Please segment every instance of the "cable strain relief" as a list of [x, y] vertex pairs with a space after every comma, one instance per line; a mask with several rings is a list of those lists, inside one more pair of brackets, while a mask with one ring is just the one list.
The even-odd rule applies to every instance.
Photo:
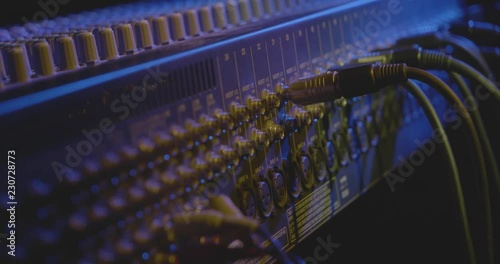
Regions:
[[450, 66], [451, 58], [450, 56], [439, 51], [433, 50], [423, 50], [421, 54], [422, 55], [421, 60], [421, 66], [424, 68], [433, 68], [437, 66], [441, 68], [444, 67], [444, 70], [448, 70]]
[[408, 79], [406, 72], [407, 65], [404, 63], [400, 63], [396, 64], [373, 65], [373, 73], [377, 89], [379, 90], [387, 86], [406, 82]]

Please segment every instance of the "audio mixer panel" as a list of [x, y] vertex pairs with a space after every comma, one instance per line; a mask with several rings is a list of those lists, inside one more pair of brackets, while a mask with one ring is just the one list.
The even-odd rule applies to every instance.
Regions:
[[[190, 244], [179, 234], [173, 234], [173, 216], [200, 212], [207, 208], [209, 199], [219, 194], [227, 194], [245, 215], [256, 219], [265, 226], [285, 250], [289, 250], [380, 180], [387, 171], [400, 162], [397, 157], [408, 155], [413, 147], [397, 143], [428, 137], [429, 128], [412, 97], [398, 89], [388, 89], [372, 95], [307, 106], [296, 105], [281, 98], [281, 85], [346, 64], [351, 58], [377, 47], [386, 47], [399, 38], [426, 27], [448, 21], [461, 15], [457, 1], [439, 1], [445, 11], [431, 8], [433, 1], [264, 1], [232, 1], [182, 9], [162, 16], [153, 3], [141, 8], [123, 7], [122, 15], [138, 18], [127, 23], [113, 16], [104, 17], [112, 11], [106, 9], [88, 14], [97, 23], [114, 25], [77, 30], [56, 28], [60, 20], [18, 28], [18, 34], [31, 30], [41, 33], [37, 40], [3, 40], [2, 53], [6, 68], [0, 93], [0, 121], [8, 128], [3, 131], [5, 142], [16, 146], [19, 157], [18, 164], [27, 164], [19, 168], [18, 198], [24, 205], [19, 225], [24, 231], [18, 238], [19, 259], [43, 262], [65, 261], [84, 263], [176, 261], [172, 252]], [[41, 57], [48, 48], [53, 52], [55, 68], [49, 67]], [[427, 20], [414, 15], [416, 8], [426, 8]], [[52, 30], [70, 30], [69, 34], [43, 34]], [[389, 14], [384, 22], [377, 14]], [[260, 243], [270, 246], [263, 238]], [[259, 261], [270, 262], [270, 257]]]

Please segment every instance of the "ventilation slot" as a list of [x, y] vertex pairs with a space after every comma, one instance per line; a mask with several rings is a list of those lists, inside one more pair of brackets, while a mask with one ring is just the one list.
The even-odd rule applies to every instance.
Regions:
[[216, 85], [215, 74], [213, 59], [211, 58], [168, 71], [168, 76], [162, 78], [162, 85], [159, 85], [158, 88], [153, 91], [148, 91], [147, 98], [139, 104], [137, 108], [133, 109], [133, 114], [136, 115], [146, 113], [164, 105], [174, 103], [198, 94], [214, 89]]

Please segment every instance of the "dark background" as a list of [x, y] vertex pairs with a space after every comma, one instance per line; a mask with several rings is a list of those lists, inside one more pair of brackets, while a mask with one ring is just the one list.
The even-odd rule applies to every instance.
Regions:
[[91, 0], [87, 1], [77, 0], [61, 0], [61, 2], [69, 2], [63, 5], [54, 0], [13, 0], [9, 2], [9, 7], [4, 3], [2, 8], [0, 8], [0, 24], [3, 26], [15, 24], [22, 24], [23, 22], [22, 18], [25, 17], [29, 20], [31, 20], [36, 12], [43, 10], [38, 2], [46, 3], [50, 2], [54, 2], [58, 3], [59, 10], [57, 13], [58, 16], [63, 16], [68, 14], [91, 10], [124, 3], [137, 2], [134, 0]]
[[[0, 26], [6, 26], [12, 24], [20, 24], [23, 22], [22, 18], [25, 17], [31, 20], [34, 14], [42, 9], [38, 3], [39, 1], [43, 3], [52, 2], [57, 2], [57, 0], [12, 0], [8, 2], [9, 6], [4, 3], [2, 8], [0, 8]], [[117, 5], [121, 3], [126, 3], [135, 2], [138, 0], [93, 0], [95, 1], [87, 0], [86, 1], [80, 0], [59, 0], [62, 2], [69, 2], [65, 5], [59, 4], [59, 8], [58, 15], [65, 15], [73, 13], [77, 13], [86, 10], [90, 10], [98, 8], [101, 8], [112, 5]], [[494, 3], [494, 0], [463, 0], [466, 4], [489, 3]], [[166, 2], [172, 2], [172, 0], [166, 0]]]

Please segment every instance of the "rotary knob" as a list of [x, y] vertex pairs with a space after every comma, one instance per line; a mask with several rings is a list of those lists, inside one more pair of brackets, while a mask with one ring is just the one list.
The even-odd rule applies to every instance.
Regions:
[[262, 1], [260, 0], [250, 0], [251, 2], [251, 6], [254, 17], [259, 18], [261, 18], [263, 15], [263, 10]]
[[189, 9], [191, 10], [187, 10], [185, 14], [187, 22], [189, 33], [192, 36], [199, 36], [201, 32], [200, 23], [199, 24], [198, 14], [196, 10], [194, 9]]
[[68, 36], [64, 36], [57, 39], [57, 44], [59, 55], [60, 64], [59, 67], [60, 70], [70, 70], [78, 68], [79, 66], [78, 58], [76, 49], [75, 44], [73, 38], [72, 38]]
[[186, 37], [186, 32], [183, 17], [181, 13], [175, 13], [169, 16], [172, 24], [173, 32], [173, 39], [179, 41], [183, 41]]
[[268, 15], [272, 15], [275, 11], [273, 0], [262, 0], [263, 8], [264, 12]]
[[107, 27], [99, 29], [98, 34], [100, 53], [100, 58], [103, 60], [109, 60], [117, 58], [119, 55], [116, 41], [113, 29], [110, 28], [110, 27]]
[[235, 25], [239, 25], [241, 21], [239, 12], [238, 3], [234, 0], [228, 0], [228, 2], [226, 4], [226, 8], [227, 14], [229, 21], [230, 24]]
[[137, 44], [137, 47], [140, 48], [147, 50], [153, 48], [154, 45], [153, 38], [150, 25], [148, 20], [143, 19], [135, 23], [134, 22], [136, 40]]
[[120, 55], [133, 54], [137, 52], [137, 47], [132, 26], [128, 23], [124, 23], [126, 24], [121, 24], [116, 27], [118, 43], [118, 50]]
[[169, 28], [167, 18], [163, 16], [159, 16], [152, 19], [152, 23], [153, 33], [154, 43], [157, 45], [166, 45], [170, 43], [171, 42]]
[[284, 8], [285, 7], [283, 2], [281, 1], [283, 0], [274, 0], [275, 8], [276, 12], [279, 12], [283, 10]]
[[211, 8], [207, 6], [204, 6], [199, 9], [201, 21], [202, 30], [205, 32], [210, 33], [214, 31], [214, 21]]
[[95, 37], [92, 32], [82, 32], [77, 35], [80, 56], [79, 57], [81, 62], [86, 64], [89, 65], [93, 65], [99, 62], [99, 57], [96, 42]]
[[21, 45], [10, 47], [6, 49], [7, 65], [7, 71], [10, 76], [12, 81], [17, 82], [25, 82], [31, 80], [31, 70], [27, 55], [25, 46]]
[[215, 21], [215, 26], [218, 28], [222, 29], [226, 29], [228, 24], [227, 19], [226, 9], [224, 4], [220, 2], [219, 2], [215, 4], [214, 4], [213, 8]]
[[249, 22], [252, 18], [251, 8], [249, 3], [248, 0], [239, 0], [239, 9], [241, 20], [245, 22]]
[[33, 45], [33, 51], [35, 58], [35, 63], [34, 67], [35, 71], [38, 75], [45, 76], [51, 75], [55, 73], [55, 67], [53, 58], [52, 54], [52, 50], [49, 44], [45, 41], [39, 41]]

